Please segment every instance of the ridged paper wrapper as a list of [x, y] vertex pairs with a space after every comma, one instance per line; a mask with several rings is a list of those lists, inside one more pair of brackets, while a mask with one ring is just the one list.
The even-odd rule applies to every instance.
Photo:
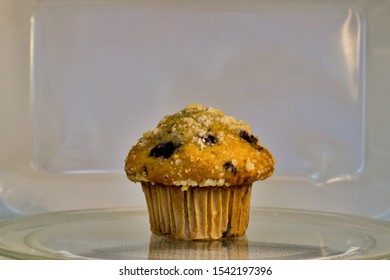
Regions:
[[181, 187], [147, 183], [143, 182], [142, 187], [145, 195], [148, 211], [151, 231], [157, 235], [172, 235], [175, 239], [196, 240], [202, 240], [206, 239], [213, 240], [231, 237], [238, 237], [244, 235], [248, 226], [250, 209], [251, 184], [238, 186], [225, 186], [191, 187], [183, 191]]

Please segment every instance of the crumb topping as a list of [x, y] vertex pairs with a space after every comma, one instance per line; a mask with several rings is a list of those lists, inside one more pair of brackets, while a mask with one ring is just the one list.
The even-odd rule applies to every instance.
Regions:
[[146, 131], [136, 145], [132, 148], [127, 156], [125, 169], [129, 180], [140, 182], [152, 182], [161, 184], [181, 186], [184, 191], [187, 187], [206, 186], [228, 186], [262, 180], [272, 175], [274, 167], [274, 160], [271, 154], [265, 148], [261, 146], [257, 137], [253, 136], [250, 126], [242, 121], [230, 116], [225, 115], [218, 109], [197, 104], [192, 104], [175, 114], [164, 116], [155, 129]]

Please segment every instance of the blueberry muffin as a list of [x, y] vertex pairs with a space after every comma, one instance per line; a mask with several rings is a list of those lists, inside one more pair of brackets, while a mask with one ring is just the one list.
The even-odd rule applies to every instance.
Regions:
[[125, 171], [129, 180], [141, 183], [147, 204], [151, 229], [154, 234], [161, 235], [171, 235], [178, 239], [194, 240], [199, 239], [217, 239], [229, 237], [237, 237], [244, 234], [248, 226], [252, 183], [258, 180], [264, 180], [273, 174], [275, 163], [274, 158], [252, 133], [249, 125], [230, 116], [224, 115], [220, 110], [195, 104], [188, 106], [178, 113], [164, 117], [153, 131], [147, 131], [131, 149], [125, 161]]

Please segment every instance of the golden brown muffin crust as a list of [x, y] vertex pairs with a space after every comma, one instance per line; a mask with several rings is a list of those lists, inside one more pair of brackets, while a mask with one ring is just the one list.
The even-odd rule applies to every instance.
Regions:
[[147, 131], [131, 149], [126, 159], [125, 170], [129, 179], [135, 182], [149, 182], [167, 185], [176, 185], [185, 188], [191, 186], [224, 186], [248, 184], [258, 180], [262, 180], [272, 175], [275, 163], [274, 159], [267, 149], [260, 144], [257, 137], [253, 136], [249, 125], [230, 116], [224, 115], [220, 110], [196, 104], [188, 106], [178, 113], [164, 117], [153, 131]]

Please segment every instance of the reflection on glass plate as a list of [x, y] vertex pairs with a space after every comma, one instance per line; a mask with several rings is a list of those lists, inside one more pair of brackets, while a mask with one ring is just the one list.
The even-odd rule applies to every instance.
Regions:
[[147, 212], [143, 209], [121, 209], [105, 209], [74, 211], [53, 213], [13, 218], [0, 222], [0, 255], [10, 258], [23, 259], [377, 259], [390, 258], [390, 223], [367, 218], [318, 212], [269, 208], [258, 208], [252, 209], [249, 228], [246, 235], [240, 238], [212, 241], [192, 241], [176, 240], [170, 237], [157, 236], [150, 233]]

